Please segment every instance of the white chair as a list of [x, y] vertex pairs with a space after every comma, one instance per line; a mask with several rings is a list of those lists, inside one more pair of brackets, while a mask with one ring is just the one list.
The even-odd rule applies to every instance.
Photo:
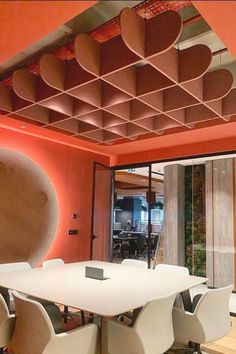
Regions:
[[12, 340], [12, 346], [14, 354], [63, 354], [67, 353], [74, 354], [93, 354], [98, 353], [98, 327], [94, 324], [90, 324], [71, 331], [59, 334], [55, 334], [53, 327], [45, 310], [41, 304], [36, 301], [24, 297], [15, 292], [13, 292], [16, 305], [16, 325]]
[[15, 324], [15, 315], [10, 315], [8, 308], [4, 299], [2, 295], [0, 293], [0, 349], [0, 353], [3, 353], [3, 348], [4, 348], [10, 343], [11, 337], [12, 337]]
[[[42, 262], [42, 267], [45, 269], [47, 269], [65, 264], [63, 260], [60, 258], [57, 258], [48, 260]], [[75, 319], [73, 316], [73, 313], [70, 313], [68, 307], [69, 306], [64, 306], [63, 315], [64, 319], [64, 323], [67, 323], [67, 318], [71, 318], [78, 326], [79, 324]], [[81, 311], [81, 318], [82, 324], [85, 324], [85, 319], [84, 312]]]
[[31, 265], [27, 262], [17, 262], [13, 263], [10, 263], [0, 264], [0, 273], [4, 273], [16, 271], [27, 270], [31, 269]]
[[[10, 263], [0, 264], [0, 273], [4, 273], [18, 271], [29, 270], [31, 269], [31, 265], [27, 262], [17, 262], [13, 263]], [[0, 287], [0, 292], [4, 298], [5, 301], [10, 311], [13, 312], [15, 311], [15, 306], [13, 297], [10, 290]]]
[[148, 266], [147, 262], [133, 259], [125, 259], [120, 263], [123, 265], [128, 265], [137, 267], [145, 269], [149, 268], [148, 267]]
[[229, 300], [233, 287], [231, 285], [226, 287], [207, 291], [206, 293], [202, 295], [195, 308], [193, 313], [188, 312], [174, 306], [173, 313], [173, 320], [175, 339], [187, 342], [194, 342], [195, 353], [201, 353], [199, 345], [217, 340], [223, 337], [229, 333], [231, 326], [229, 311]]
[[[125, 265], [132, 266], [145, 269], [148, 269], [148, 265], [147, 262], [139, 260], [133, 259], [124, 259], [121, 263], [121, 265]], [[122, 315], [117, 318], [123, 321], [125, 316], [132, 320], [132, 324], [134, 322], [136, 317], [138, 313], [139, 312], [133, 311], [135, 312], [129, 311]]]
[[174, 340], [172, 318], [172, 314], [173, 304], [176, 296], [175, 292], [165, 297], [152, 300], [146, 304], [140, 312], [135, 322], [133, 327], [130, 327], [115, 321], [109, 321], [108, 332], [108, 353], [113, 354], [162, 354], [172, 346]]
[[188, 268], [181, 266], [172, 265], [168, 264], [157, 264], [155, 267], [155, 271], [159, 271], [178, 272], [178, 274], [187, 275], [189, 275], [189, 271]]
[[[181, 266], [172, 265], [168, 264], [161, 264], [161, 263], [156, 265], [154, 270], [161, 273], [165, 272], [179, 274], [177, 275], [189, 276], [189, 272], [188, 268]], [[175, 306], [182, 308], [184, 308], [184, 306], [183, 299], [181, 294], [176, 295]]]
[[57, 266], [65, 264], [64, 263], [64, 261], [60, 258], [57, 258], [48, 260], [42, 262], [42, 267], [44, 268], [48, 268]]
[[[40, 302], [45, 308], [52, 322], [55, 331], [60, 332], [61, 330], [61, 315], [59, 307], [54, 304], [51, 302], [45, 300], [34, 298], [33, 299]], [[0, 273], [4, 273], [18, 271], [30, 270], [31, 269], [31, 265], [29, 263], [25, 262], [16, 262], [14, 263], [0, 264]], [[4, 288], [0, 288], [0, 292], [3, 296], [6, 303], [10, 311], [11, 312], [15, 312], [15, 303], [13, 298], [12, 291]]]

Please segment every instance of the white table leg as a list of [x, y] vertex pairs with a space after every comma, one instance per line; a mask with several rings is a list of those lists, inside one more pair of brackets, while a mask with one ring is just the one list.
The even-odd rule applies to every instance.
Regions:
[[101, 320], [101, 354], [108, 354], [108, 318], [104, 317], [102, 317]]

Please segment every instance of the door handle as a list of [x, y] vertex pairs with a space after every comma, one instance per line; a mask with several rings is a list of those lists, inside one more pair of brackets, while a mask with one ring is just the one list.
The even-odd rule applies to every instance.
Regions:
[[92, 235], [89, 237], [93, 240], [95, 240], [95, 239], [100, 237], [93, 235]]

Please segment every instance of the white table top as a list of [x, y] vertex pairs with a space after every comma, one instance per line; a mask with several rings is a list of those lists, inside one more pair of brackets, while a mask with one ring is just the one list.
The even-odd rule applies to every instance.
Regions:
[[[125, 312], [129, 310], [141, 307], [148, 301], [153, 298], [166, 295], [171, 292], [182, 292], [207, 281], [207, 279], [201, 277], [181, 275], [175, 273], [163, 271], [164, 272], [137, 268], [132, 266], [96, 261], [88, 261], [84, 262], [66, 264], [46, 269], [42, 268], [37, 268], [29, 270], [0, 274], [0, 286], [19, 291], [26, 294], [94, 313], [99, 315], [108, 317], [117, 315]], [[110, 278], [105, 280], [90, 279], [85, 277], [85, 266], [88, 265], [104, 269], [104, 276]]]

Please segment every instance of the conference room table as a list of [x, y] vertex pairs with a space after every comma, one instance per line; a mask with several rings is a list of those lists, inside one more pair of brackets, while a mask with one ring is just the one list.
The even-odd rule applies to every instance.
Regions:
[[[101, 354], [108, 354], [108, 320], [113, 317], [121, 314], [133, 309], [137, 309], [143, 306], [151, 299], [166, 295], [174, 292], [181, 293], [195, 286], [205, 283], [207, 279], [202, 277], [181, 275], [174, 272], [156, 271], [149, 269], [144, 269], [132, 266], [98, 261], [85, 261], [83, 262], [64, 264], [50, 268], [34, 268], [30, 270], [5, 273], [0, 273], [0, 286], [21, 292], [25, 294], [93, 313], [101, 317]], [[85, 266], [90, 266], [104, 269], [104, 280], [99, 280], [85, 277]]]

